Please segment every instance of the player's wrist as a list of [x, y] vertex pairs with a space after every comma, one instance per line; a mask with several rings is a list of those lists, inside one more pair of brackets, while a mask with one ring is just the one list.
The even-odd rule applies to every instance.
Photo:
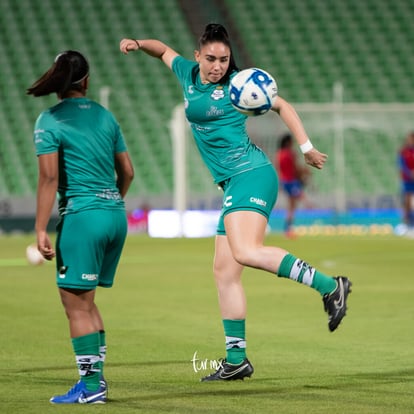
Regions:
[[310, 151], [314, 148], [310, 140], [308, 139], [305, 143], [300, 145], [300, 149], [303, 155]]

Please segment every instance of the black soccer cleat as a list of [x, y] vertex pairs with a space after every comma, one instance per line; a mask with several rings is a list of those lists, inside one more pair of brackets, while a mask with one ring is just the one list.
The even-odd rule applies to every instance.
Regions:
[[337, 287], [332, 293], [323, 295], [324, 310], [328, 313], [328, 325], [331, 332], [335, 330], [338, 326], [343, 318], [346, 314], [347, 306], [347, 299], [348, 295], [351, 291], [351, 286], [352, 284], [348, 278], [341, 276], [339, 276], [334, 278], [337, 282]]
[[221, 381], [240, 380], [244, 380], [245, 377], [251, 377], [254, 371], [253, 367], [249, 360], [246, 358], [239, 364], [231, 364], [225, 361], [227, 360], [222, 360], [221, 364], [217, 371], [201, 379], [202, 382], [207, 381]]

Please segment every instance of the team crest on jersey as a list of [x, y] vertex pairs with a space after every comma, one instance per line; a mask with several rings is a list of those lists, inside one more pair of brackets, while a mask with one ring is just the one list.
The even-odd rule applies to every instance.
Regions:
[[218, 85], [211, 95], [211, 97], [215, 100], [223, 99], [225, 95], [224, 92], [223, 87]]

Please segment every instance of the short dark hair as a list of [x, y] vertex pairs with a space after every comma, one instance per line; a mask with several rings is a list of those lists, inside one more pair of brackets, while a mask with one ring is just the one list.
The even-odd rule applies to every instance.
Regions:
[[63, 97], [71, 90], [82, 90], [81, 82], [89, 75], [89, 65], [87, 60], [80, 52], [72, 50], [67, 50], [57, 55], [53, 64], [38, 80], [34, 82], [32, 86], [27, 89], [27, 94], [35, 96], [35, 97], [48, 95], [51, 93], [57, 93], [59, 97]]
[[226, 84], [232, 72], [239, 71], [234, 58], [231, 45], [227, 31], [223, 25], [215, 23], [209, 23], [205, 28], [204, 33], [200, 37], [198, 43], [199, 49], [208, 44], [216, 42], [220, 42], [224, 44], [229, 47], [230, 51], [230, 60], [229, 67], [226, 73], [220, 81], [220, 83]]
[[284, 134], [283, 134], [280, 139], [279, 144], [279, 148], [282, 149], [287, 148], [291, 143], [293, 139], [292, 135], [288, 132]]

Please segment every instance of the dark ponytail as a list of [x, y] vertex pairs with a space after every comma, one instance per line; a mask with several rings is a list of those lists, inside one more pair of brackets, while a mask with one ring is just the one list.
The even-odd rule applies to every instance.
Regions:
[[226, 83], [228, 80], [231, 73], [235, 71], [239, 71], [235, 61], [231, 45], [227, 31], [223, 25], [214, 23], [209, 23], [205, 28], [204, 33], [200, 36], [198, 44], [199, 50], [204, 46], [210, 43], [219, 42], [224, 44], [229, 47], [230, 51], [230, 58], [229, 67], [225, 75], [221, 80], [220, 83]]
[[58, 55], [49, 70], [45, 73], [26, 90], [27, 94], [32, 95], [36, 97], [48, 95], [55, 92], [61, 98], [65, 97], [68, 92], [72, 90], [82, 91], [83, 89], [81, 82], [89, 75], [89, 65], [85, 57], [80, 52], [68, 50]]

